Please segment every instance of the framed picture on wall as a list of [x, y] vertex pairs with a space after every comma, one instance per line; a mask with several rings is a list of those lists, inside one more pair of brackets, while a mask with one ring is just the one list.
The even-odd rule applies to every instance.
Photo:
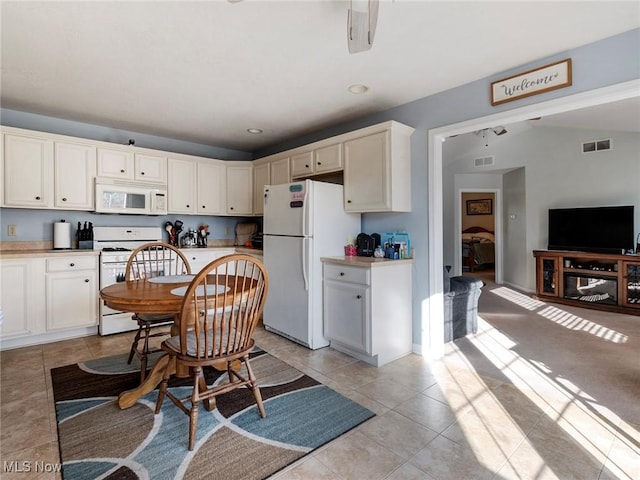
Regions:
[[492, 208], [492, 199], [476, 199], [472, 200], [466, 200], [466, 209], [467, 215], [490, 215], [493, 213]]

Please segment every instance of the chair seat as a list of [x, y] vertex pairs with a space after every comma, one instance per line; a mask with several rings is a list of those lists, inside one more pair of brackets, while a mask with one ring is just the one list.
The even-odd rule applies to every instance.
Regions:
[[[198, 358], [197, 349], [196, 336], [194, 332], [190, 332], [186, 334], [187, 346], [187, 356], [191, 357]], [[221, 352], [219, 348], [219, 344], [226, 345], [228, 338], [226, 331], [222, 338], [222, 341], [216, 341], [215, 351], [214, 353], [212, 344], [207, 345], [207, 349], [206, 356], [209, 357], [223, 355], [227, 352]], [[164, 345], [172, 350], [177, 354], [181, 354], [180, 343], [180, 336], [174, 336], [162, 342]], [[200, 357], [204, 356], [205, 333], [201, 331], [200, 338]], [[213, 334], [211, 329], [209, 329], [206, 335], [210, 342]]]
[[140, 314], [136, 313], [133, 317], [134, 320], [138, 320], [144, 322], [153, 324], [166, 322], [174, 320], [174, 315], [170, 314]]

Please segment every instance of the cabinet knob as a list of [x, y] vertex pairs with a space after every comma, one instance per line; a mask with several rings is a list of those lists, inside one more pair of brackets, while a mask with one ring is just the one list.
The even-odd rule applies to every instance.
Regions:
[[363, 297], [360, 295], [356, 295], [357, 300], [358, 299], [361, 299]]
[[142, 175], [145, 175], [145, 172], [143, 171], [139, 173]]
[[230, 210], [234, 210], [234, 207], [230, 207]]
[[84, 281], [85, 283], [89, 283], [90, 281], [90, 279], [85, 279]]
[[187, 203], [186, 208], [190, 208], [190, 205], [188, 204]]
[[64, 196], [62, 199], [63, 202], [66, 202], [67, 200], [66, 196], [65, 198]]
[[321, 164], [321, 162], [317, 162], [317, 165], [320, 166]]
[[40, 196], [36, 196], [35, 198], [36, 200], [40, 200], [42, 198]]
[[346, 274], [344, 272], [340, 272], [340, 276], [344, 276]]
[[347, 200], [347, 203], [352, 203], [352, 201], [351, 200]]
[[122, 169], [121, 168], [120, 173], [125, 173], [125, 171], [126, 170]]
[[201, 208], [204, 209], [207, 207], [204, 205], [203, 204]]
[[75, 267], [75, 263], [70, 263], [70, 267]]
[[309, 168], [309, 165], [307, 164], [306, 163], [305, 168]]

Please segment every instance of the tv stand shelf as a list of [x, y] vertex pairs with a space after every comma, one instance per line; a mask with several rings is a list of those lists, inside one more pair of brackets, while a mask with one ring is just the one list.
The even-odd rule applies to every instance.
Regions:
[[534, 250], [533, 254], [536, 259], [536, 293], [538, 298], [554, 302], [614, 312], [640, 315], [640, 255], [604, 254], [585, 252], [545, 250]]

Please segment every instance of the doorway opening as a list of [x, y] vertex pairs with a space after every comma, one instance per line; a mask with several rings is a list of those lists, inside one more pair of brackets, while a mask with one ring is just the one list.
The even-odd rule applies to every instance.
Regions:
[[427, 147], [428, 153], [428, 227], [429, 235], [427, 261], [428, 275], [427, 295], [422, 304], [422, 336], [421, 341], [422, 355], [431, 358], [441, 358], [444, 352], [444, 322], [443, 279], [442, 273], [443, 265], [443, 179], [442, 144], [447, 137], [476, 131], [496, 125], [519, 122], [540, 116], [546, 116], [592, 106], [638, 97], [640, 90], [640, 81], [634, 80], [572, 95], [450, 125], [429, 130]]
[[461, 247], [459, 251], [460, 257], [461, 274], [482, 279], [484, 281], [496, 282], [496, 261], [498, 245], [496, 241], [496, 228], [497, 192], [492, 190], [461, 190], [459, 198], [460, 202], [460, 232], [459, 236]]

